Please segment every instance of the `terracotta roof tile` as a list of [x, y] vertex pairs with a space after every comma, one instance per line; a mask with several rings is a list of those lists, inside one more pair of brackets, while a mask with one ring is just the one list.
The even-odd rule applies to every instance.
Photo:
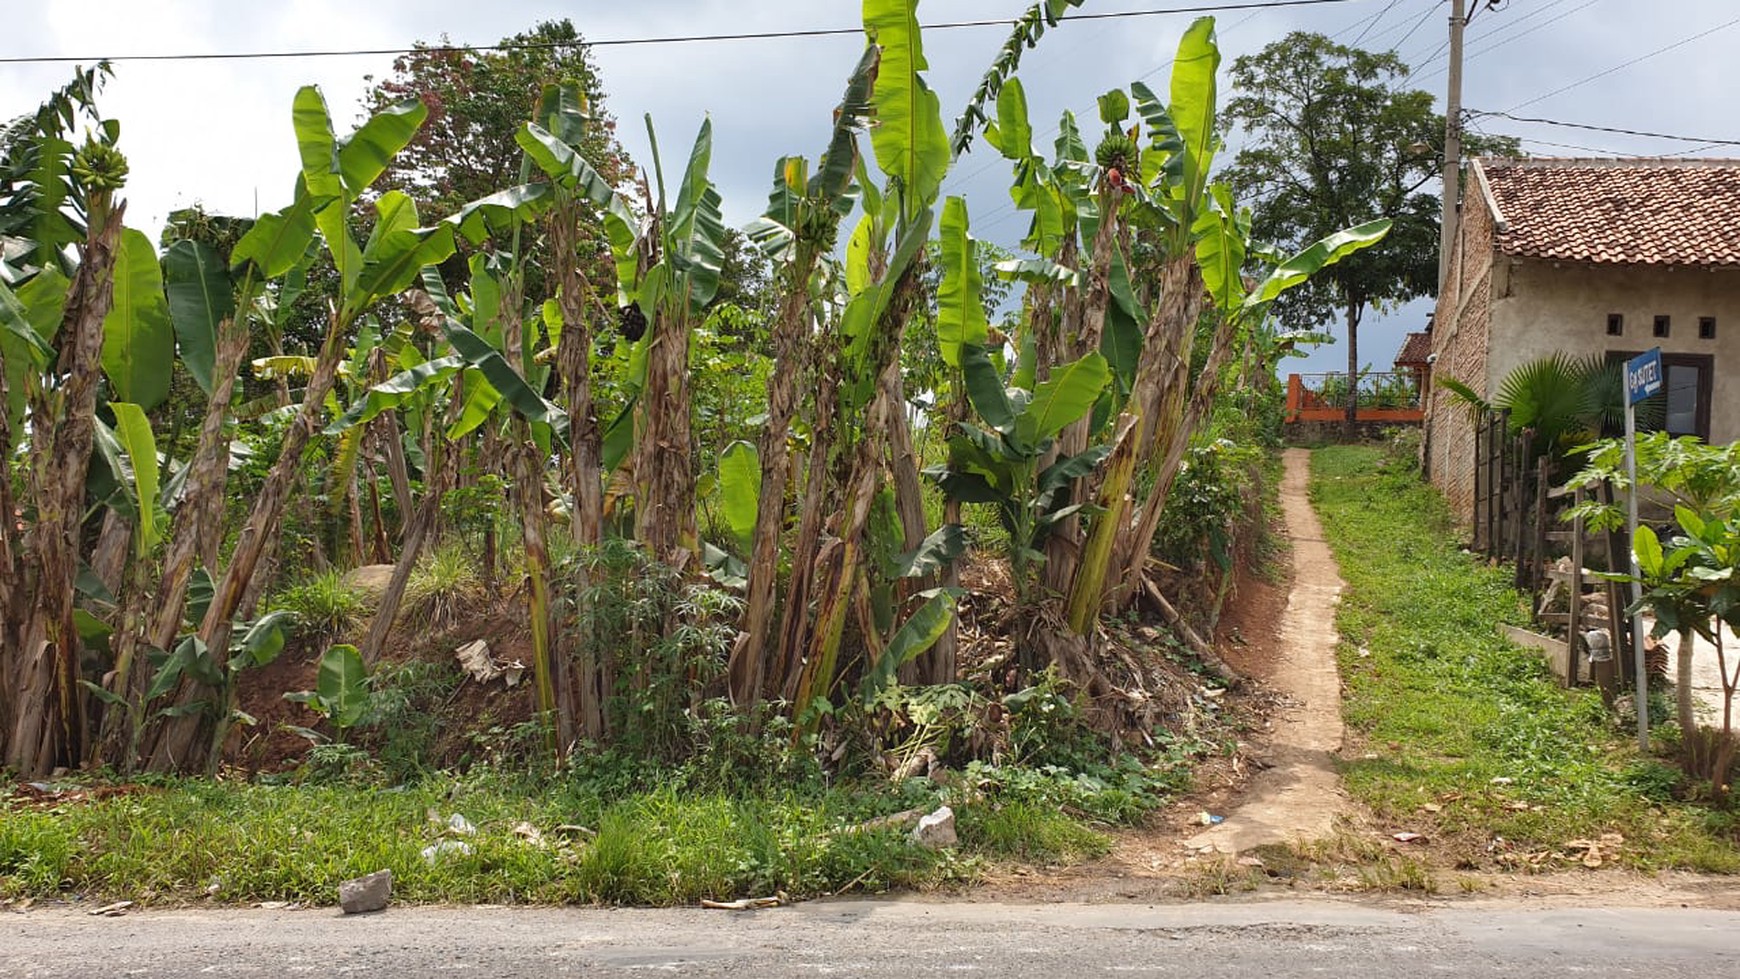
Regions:
[[1607, 264], [1652, 264], [1686, 266], [1740, 266], [1740, 160], [1602, 159], [1536, 159], [1522, 160], [1484, 159], [1479, 163], [1505, 226], [1494, 235], [1496, 247], [1508, 254], [1542, 259]]
[[1424, 332], [1414, 332], [1407, 334], [1394, 360], [1395, 366], [1417, 366], [1427, 364], [1432, 344], [1431, 334]]

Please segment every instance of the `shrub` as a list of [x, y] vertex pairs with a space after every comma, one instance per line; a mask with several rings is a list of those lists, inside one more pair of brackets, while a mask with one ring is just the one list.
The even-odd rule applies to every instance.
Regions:
[[582, 549], [561, 563], [555, 577], [558, 582], [589, 582], [583, 589], [571, 590], [560, 598], [564, 628], [575, 650], [603, 664], [616, 681], [606, 706], [616, 742], [630, 752], [671, 761], [687, 757], [697, 746], [694, 710], [722, 677], [740, 600], [705, 583], [686, 583], [680, 573], [651, 558], [634, 543], [612, 538], [596, 548]]
[[1191, 449], [1170, 491], [1165, 511], [1166, 517], [1156, 538], [1156, 549], [1161, 556], [1179, 566], [1192, 566], [1206, 557], [1212, 559], [1223, 572], [1231, 568], [1237, 528], [1257, 503], [1247, 492], [1258, 486], [1261, 450], [1220, 438], [1207, 444]]
[[342, 573], [334, 569], [321, 573], [281, 592], [268, 602], [270, 609], [287, 611], [295, 615], [297, 636], [321, 643], [347, 638], [357, 629], [366, 612], [365, 598], [346, 582]]
[[406, 586], [405, 600], [401, 614], [430, 629], [438, 631], [450, 628], [483, 603], [486, 597], [482, 579], [468, 552], [457, 543], [449, 543], [424, 556], [413, 570]]

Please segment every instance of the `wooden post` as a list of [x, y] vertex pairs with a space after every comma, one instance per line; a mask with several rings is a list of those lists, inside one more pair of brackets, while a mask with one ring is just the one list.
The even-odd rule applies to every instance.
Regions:
[[[1582, 634], [1581, 611], [1584, 583], [1584, 528], [1583, 521], [1580, 516], [1574, 519], [1571, 546], [1571, 587], [1569, 598], [1568, 634], [1571, 650], [1567, 673], [1567, 685], [1574, 687], [1579, 683], [1579, 650], [1583, 647]], [[1573, 497], [1574, 505], [1581, 504], [1584, 498], [1584, 491], [1579, 487]]]
[[[1532, 532], [1529, 536], [1529, 550], [1526, 574], [1526, 586], [1531, 593], [1538, 595], [1545, 586], [1546, 579], [1545, 552], [1547, 526], [1548, 459], [1543, 456], [1537, 463], [1535, 475], [1535, 496], [1533, 508], [1533, 523]], [[1519, 562], [1519, 574], [1523, 573]]]

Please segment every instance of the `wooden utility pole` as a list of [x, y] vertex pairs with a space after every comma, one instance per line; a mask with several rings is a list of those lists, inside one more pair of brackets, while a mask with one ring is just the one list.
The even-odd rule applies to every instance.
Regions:
[[1441, 292], [1448, 281], [1449, 263], [1457, 233], [1461, 144], [1461, 98], [1463, 59], [1463, 34], [1467, 19], [1465, 0], [1452, 0], [1452, 11], [1449, 23], [1449, 54], [1445, 138], [1442, 166], [1442, 200], [1439, 284]]

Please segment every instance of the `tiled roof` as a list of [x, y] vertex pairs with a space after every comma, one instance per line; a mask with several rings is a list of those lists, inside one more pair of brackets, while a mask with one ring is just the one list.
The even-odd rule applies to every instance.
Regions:
[[1534, 159], [1522, 160], [1482, 159], [1476, 165], [1489, 193], [1488, 206], [1496, 208], [1495, 246], [1507, 254], [1543, 259], [1589, 263], [1694, 266], [1740, 266], [1740, 160], [1604, 159]]
[[1395, 366], [1415, 366], [1427, 364], [1431, 349], [1431, 334], [1424, 332], [1415, 332], [1407, 334], [1394, 360]]

